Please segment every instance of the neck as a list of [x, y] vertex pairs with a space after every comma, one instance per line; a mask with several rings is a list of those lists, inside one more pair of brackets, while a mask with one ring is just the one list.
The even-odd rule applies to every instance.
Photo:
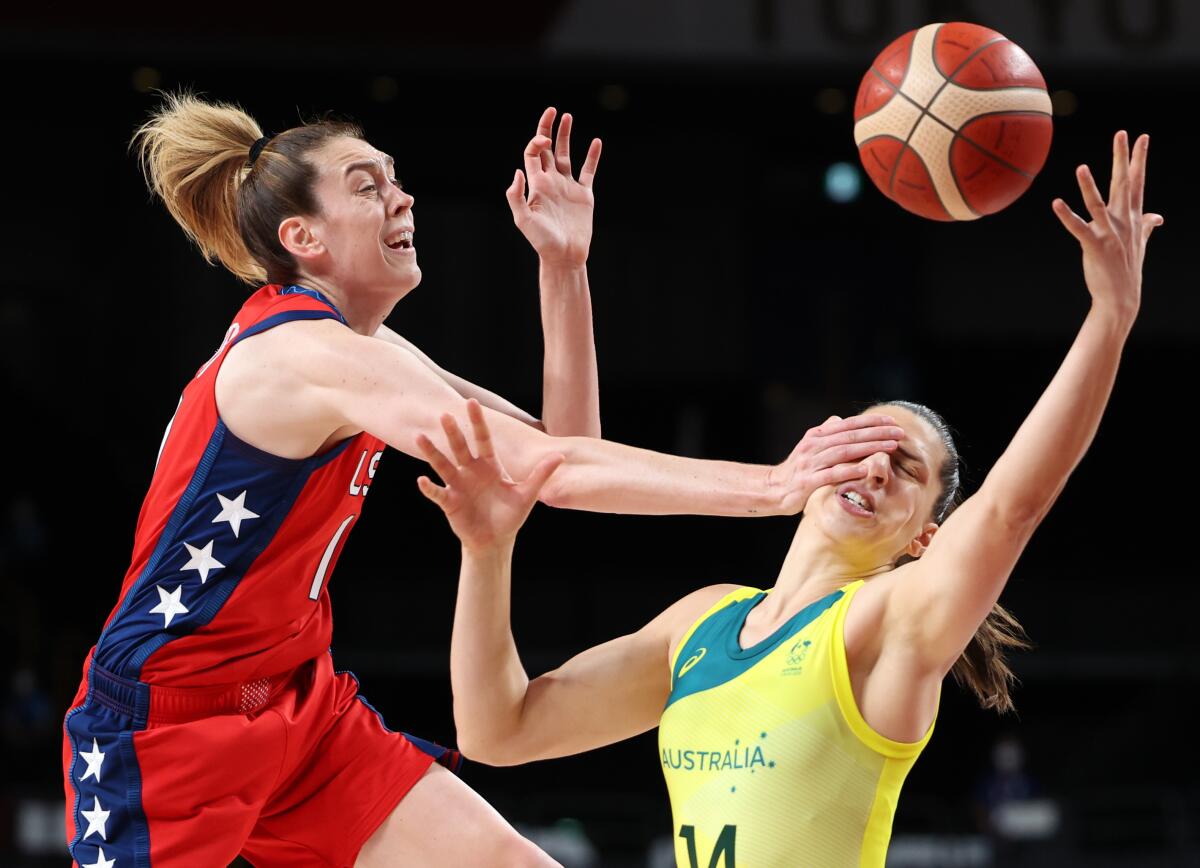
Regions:
[[874, 563], [871, 559], [856, 558], [853, 553], [831, 545], [831, 541], [822, 533], [815, 519], [800, 522], [786, 557], [777, 577], [773, 591], [763, 603], [768, 612], [782, 613], [793, 610], [796, 603], [816, 600], [853, 581], [889, 571], [892, 567], [891, 563]]
[[297, 285], [320, 292], [334, 305], [346, 320], [351, 329], [360, 335], [373, 336], [386, 319], [399, 299], [389, 294], [368, 292], [354, 293], [345, 292], [324, 278], [302, 275], [297, 282]]

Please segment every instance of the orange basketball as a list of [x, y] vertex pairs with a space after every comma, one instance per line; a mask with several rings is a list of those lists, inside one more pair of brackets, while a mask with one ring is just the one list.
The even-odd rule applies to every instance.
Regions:
[[855, 139], [864, 168], [879, 189], [900, 206], [920, 216], [938, 220], [971, 220], [1002, 210], [1022, 195], [1045, 163], [1052, 136], [1051, 103], [1043, 77], [1027, 53], [996, 31], [969, 23], [931, 24], [903, 35], [880, 53], [863, 79], [855, 103]]

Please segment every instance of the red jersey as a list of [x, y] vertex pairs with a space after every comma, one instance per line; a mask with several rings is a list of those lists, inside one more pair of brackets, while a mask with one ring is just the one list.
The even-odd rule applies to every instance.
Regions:
[[153, 478], [139, 515], [132, 559], [117, 603], [94, 649], [93, 662], [114, 675], [155, 685], [198, 686], [244, 681], [285, 671], [328, 650], [332, 629], [328, 582], [342, 547], [360, 513], [386, 444], [365, 432], [307, 459], [287, 459], [263, 451], [239, 439], [221, 420], [215, 401], [215, 378], [229, 349], [244, 339], [292, 320], [345, 319], [321, 293], [303, 287], [270, 285], [255, 292], [236, 316], [217, 351], [187, 385], [164, 437]]

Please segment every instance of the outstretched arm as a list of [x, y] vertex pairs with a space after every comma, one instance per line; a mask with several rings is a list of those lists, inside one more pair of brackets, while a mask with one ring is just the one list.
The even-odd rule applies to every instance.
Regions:
[[[548, 454], [563, 453], [567, 459], [542, 490], [541, 499], [552, 506], [628, 514], [697, 514], [747, 516], [797, 513], [817, 487], [863, 476], [862, 459], [881, 450], [893, 450], [904, 432], [883, 416], [833, 417], [807, 433], [787, 460], [774, 466], [700, 460], [666, 455], [589, 437], [552, 437], [504, 414], [484, 410], [509, 469], [522, 479]], [[416, 437], [422, 433], [441, 444], [445, 443], [439, 419], [445, 413], [462, 414], [462, 398], [412, 353], [376, 338], [360, 336], [331, 320], [288, 323], [287, 358], [304, 358], [307, 364], [294, 370], [298, 382], [289, 385], [290, 405], [306, 409], [304, 422], [319, 445], [334, 431], [368, 431], [405, 453], [420, 457]]]
[[1081, 219], [1060, 199], [1052, 203], [1057, 217], [1082, 246], [1084, 276], [1092, 299], [1091, 309], [1059, 370], [977, 492], [949, 518], [891, 596], [885, 635], [898, 634], [932, 666], [948, 672], [992, 607], [1022, 551], [1093, 440], [1111, 392], [1123, 348], [1140, 306], [1143, 257], [1147, 240], [1163, 218], [1141, 212], [1149, 137], [1139, 137], [1131, 159], [1127, 135], [1121, 131], [1114, 139], [1112, 180], [1106, 204], [1087, 166], [1080, 166], [1076, 174], [1091, 222]]
[[527, 479], [519, 483], [509, 480], [495, 453], [481, 407], [473, 402], [467, 406], [475, 441], [475, 455], [451, 415], [442, 419], [451, 457], [438, 450], [428, 438], [420, 438], [420, 449], [446, 485], [440, 487], [423, 476], [417, 481], [422, 492], [442, 509], [462, 545], [462, 562], [451, 649], [451, 670], [459, 748], [469, 757], [493, 765], [508, 765], [581, 752], [640, 734], [656, 725], [669, 693], [669, 650], [671, 638], [710, 604], [713, 592], [699, 592], [679, 602], [637, 632], [589, 649], [555, 670], [530, 681], [521, 662], [512, 633], [510, 614], [512, 555], [516, 534], [532, 507], [539, 490], [564, 456], [551, 455], [536, 466]]
[[525, 173], [517, 170], [506, 194], [515, 223], [539, 255], [539, 279], [544, 348], [542, 423], [546, 432], [558, 436], [601, 436], [598, 378], [590, 293], [586, 265], [591, 242], [594, 201], [592, 187], [601, 152], [601, 140], [593, 138], [577, 181], [573, 174], [570, 156], [571, 114], [563, 114], [552, 150], [552, 134], [556, 111], [552, 106], [543, 112], [535, 135], [524, 151]]

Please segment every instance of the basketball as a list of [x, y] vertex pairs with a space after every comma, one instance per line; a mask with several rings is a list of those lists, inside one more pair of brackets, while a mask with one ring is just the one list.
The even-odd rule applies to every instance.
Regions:
[[916, 215], [942, 221], [972, 220], [1004, 209], [1022, 195], [1045, 163], [1052, 136], [1051, 103], [1042, 74], [1025, 51], [996, 31], [974, 24], [957, 22], [928, 25], [900, 36], [879, 54], [863, 78], [854, 105], [854, 137], [866, 173], [886, 196]]

